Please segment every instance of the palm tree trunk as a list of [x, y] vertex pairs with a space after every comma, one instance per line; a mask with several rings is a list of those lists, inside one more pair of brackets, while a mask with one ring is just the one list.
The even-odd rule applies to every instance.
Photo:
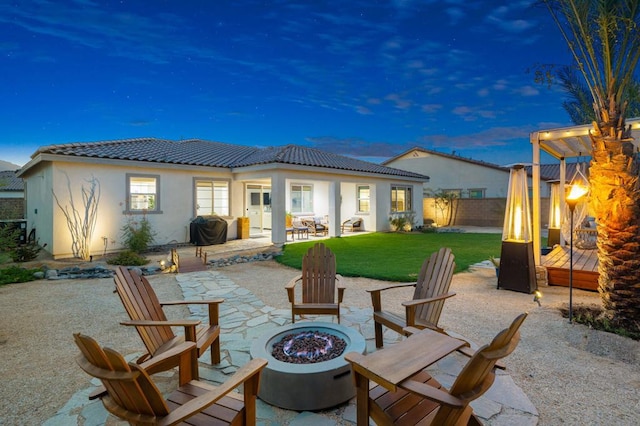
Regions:
[[640, 330], [640, 194], [638, 184], [639, 164], [635, 158], [628, 129], [618, 132], [616, 126], [611, 126], [607, 129], [601, 126], [602, 134], [596, 131], [592, 136], [593, 149], [590, 170], [591, 202], [596, 217], [598, 236], [597, 240], [599, 267], [599, 290], [606, 313], [617, 325], [629, 330]]

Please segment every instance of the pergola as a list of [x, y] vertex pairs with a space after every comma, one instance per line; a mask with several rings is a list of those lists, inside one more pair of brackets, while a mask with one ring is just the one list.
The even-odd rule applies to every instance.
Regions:
[[[533, 150], [532, 176], [533, 180], [533, 231], [534, 257], [536, 265], [540, 265], [541, 247], [541, 231], [540, 226], [541, 220], [540, 203], [540, 150], [544, 151], [560, 161], [560, 188], [564, 188], [566, 183], [566, 158], [591, 157], [591, 140], [589, 134], [593, 128], [592, 124], [536, 131], [529, 135]], [[626, 124], [632, 128], [633, 143], [637, 153], [640, 146], [640, 118], [626, 119]], [[565, 199], [561, 196], [561, 210], [564, 211], [565, 205]]]

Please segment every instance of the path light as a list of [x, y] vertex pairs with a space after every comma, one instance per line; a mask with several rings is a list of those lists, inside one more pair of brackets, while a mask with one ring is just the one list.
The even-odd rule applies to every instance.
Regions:
[[561, 200], [560, 183], [558, 180], [550, 183], [549, 221], [548, 222], [548, 234], [547, 247], [553, 247], [557, 244], [560, 244], [560, 239], [562, 219]]
[[533, 249], [531, 216], [528, 197], [528, 179], [524, 165], [517, 165], [511, 168], [504, 223], [498, 280], [498, 288], [502, 288], [521, 292], [532, 293], [536, 290], [537, 285]]
[[534, 297], [533, 301], [536, 302], [537, 302], [538, 306], [541, 306], [541, 304], [540, 300], [542, 299], [543, 295], [541, 291], [537, 290], [534, 293]]
[[575, 183], [571, 185], [570, 193], [566, 196], [566, 202], [570, 210], [570, 264], [569, 285], [570, 289], [569, 300], [569, 323], [572, 323], [572, 315], [573, 311], [572, 306], [573, 280], [573, 252], [574, 218], [574, 214], [575, 208], [578, 203], [587, 193], [588, 189], [582, 185]]

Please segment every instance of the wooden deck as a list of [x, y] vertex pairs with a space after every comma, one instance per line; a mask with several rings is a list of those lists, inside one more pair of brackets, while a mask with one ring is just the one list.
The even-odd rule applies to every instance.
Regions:
[[[583, 250], [574, 247], [573, 252], [573, 287], [586, 290], [597, 291], [598, 285], [598, 267], [597, 250], [593, 249], [589, 250]], [[570, 261], [570, 251], [569, 247], [556, 246], [549, 254], [541, 257], [541, 265], [547, 268], [548, 276], [548, 285], [569, 286]]]

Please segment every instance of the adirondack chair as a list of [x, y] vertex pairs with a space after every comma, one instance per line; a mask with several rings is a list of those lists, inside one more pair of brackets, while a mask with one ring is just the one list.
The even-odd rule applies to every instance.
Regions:
[[[267, 364], [266, 360], [259, 358], [254, 359], [242, 367], [220, 386], [214, 386], [195, 380], [182, 384], [168, 396], [164, 397], [151, 379], [147, 370], [134, 363], [127, 363], [121, 354], [108, 348], [102, 348], [93, 338], [78, 333], [73, 336], [81, 352], [77, 359], [79, 366], [90, 376], [100, 379], [106, 390], [100, 397], [106, 409], [114, 415], [134, 425], [141, 424], [149, 425], [153, 424], [172, 425], [187, 421], [193, 417], [197, 424], [221, 424], [256, 425], [256, 400], [261, 372]], [[176, 355], [171, 352], [180, 352], [186, 344], [188, 352], [194, 352], [194, 343], [188, 342], [167, 352], [161, 356]], [[243, 396], [233, 390], [243, 385]]]
[[[340, 303], [342, 303], [345, 287], [340, 281], [342, 277], [336, 273], [336, 263], [335, 256], [328, 247], [321, 243], [317, 243], [307, 251], [302, 260], [302, 274], [292, 279], [285, 287], [292, 310], [292, 322], [295, 323], [295, 316], [305, 314], [324, 314], [337, 315], [338, 323], [340, 323]], [[295, 288], [298, 283], [301, 283], [301, 298], [296, 299]], [[337, 303], [336, 300], [336, 287], [337, 289]]]
[[[375, 289], [367, 290], [371, 295], [372, 300], [376, 347], [379, 348], [383, 347], [383, 325], [399, 333], [404, 334], [403, 330], [405, 327], [428, 328], [443, 332], [443, 330], [437, 325], [446, 299], [456, 294], [448, 291], [450, 286], [455, 267], [454, 256], [449, 248], [442, 248], [424, 261], [416, 283], [412, 283], [388, 286]], [[413, 300], [401, 303], [406, 308], [404, 317], [389, 311], [383, 311], [381, 293], [387, 290], [401, 288], [415, 286]]]
[[[489, 390], [495, 379], [495, 363], [513, 352], [520, 340], [520, 327], [528, 314], [524, 313], [514, 319], [509, 328], [503, 330], [497, 334], [490, 344], [480, 347], [466, 364], [449, 390], [445, 388], [424, 370], [402, 380], [396, 385], [385, 382], [385, 376], [369, 371], [367, 367], [380, 369], [380, 360], [384, 357], [378, 356], [376, 363], [367, 364], [367, 356], [354, 352], [349, 353], [345, 357], [352, 365], [358, 391], [357, 399], [358, 426], [369, 425], [369, 416], [377, 425], [391, 425], [395, 424], [410, 425], [482, 425], [469, 404]], [[391, 352], [395, 349], [400, 353], [402, 342], [389, 349], [378, 352], [389, 352], [388, 360], [381, 360], [393, 369], [393, 374], [407, 366]], [[433, 348], [428, 338], [421, 342], [423, 348], [411, 348], [418, 351], [426, 357]], [[379, 384], [371, 388], [370, 380], [379, 383], [385, 383], [385, 387]], [[406, 342], [412, 341], [413, 335]], [[430, 331], [421, 331], [431, 333], [439, 335]]]
[[[186, 340], [196, 343], [197, 350], [191, 365], [193, 378], [198, 378], [198, 371], [197, 358], [201, 357], [207, 349], [211, 347], [211, 363], [216, 364], [220, 363], [219, 322], [219, 306], [223, 299], [182, 301], [172, 301], [160, 302], [157, 297], [152, 287], [146, 278], [120, 265], [116, 271], [114, 279], [116, 290], [130, 318], [130, 321], [121, 321], [122, 325], [135, 326], [148, 352], [136, 361], [140, 364], [148, 359], [160, 355]], [[169, 305], [184, 305], [186, 304], [204, 304], [208, 306], [209, 324], [205, 326], [200, 326], [201, 321], [192, 319], [168, 320], [162, 307]], [[168, 359], [166, 363], [160, 364], [150, 371], [148, 370], [150, 374], [176, 367], [175, 360]], [[172, 327], [184, 327], [184, 335], [175, 335], [172, 329]]]

